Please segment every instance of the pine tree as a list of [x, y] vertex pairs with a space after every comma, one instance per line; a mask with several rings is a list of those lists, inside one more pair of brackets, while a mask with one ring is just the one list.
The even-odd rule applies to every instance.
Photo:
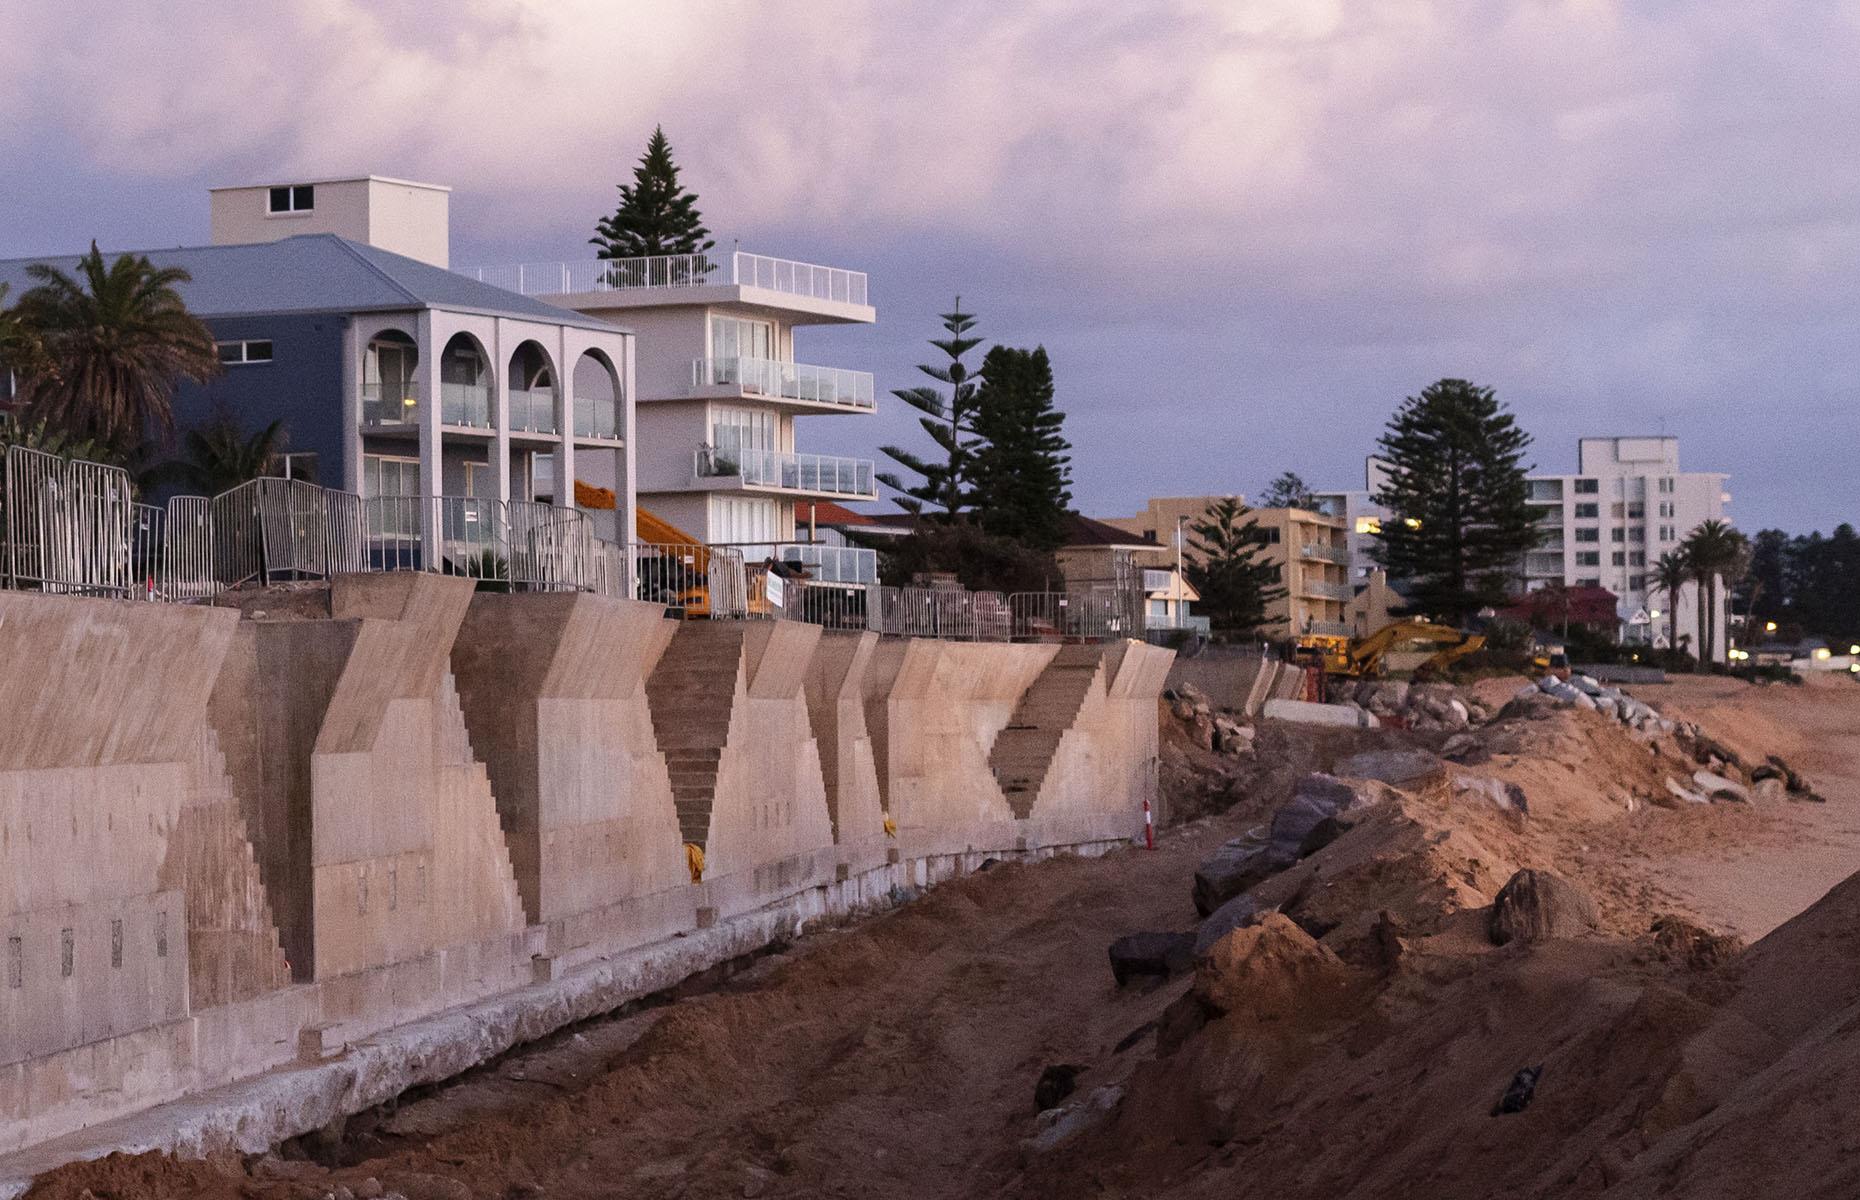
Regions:
[[670, 145], [661, 128], [657, 126], [635, 171], [633, 185], [619, 184], [620, 202], [615, 213], [597, 222], [597, 235], [590, 239], [601, 259], [624, 259], [653, 256], [698, 254], [715, 246], [697, 208], [697, 196], [679, 184], [679, 169], [673, 160]]
[[1389, 467], [1387, 482], [1374, 499], [1392, 513], [1383, 523], [1374, 552], [1417, 612], [1462, 624], [1482, 607], [1502, 604], [1524, 556], [1542, 537], [1529, 509], [1523, 457], [1530, 440], [1491, 390], [1459, 379], [1442, 379], [1403, 403], [1378, 442]]
[[982, 442], [972, 466], [975, 508], [983, 531], [1042, 550], [1055, 550], [1065, 539], [1065, 515], [1071, 502], [1069, 444], [1062, 435], [1064, 416], [1054, 405], [1055, 385], [1050, 362], [1043, 346], [1028, 350], [997, 346], [990, 349], [984, 359], [974, 429]]
[[1311, 489], [1299, 475], [1288, 470], [1273, 480], [1259, 500], [1259, 508], [1278, 508], [1311, 509], [1315, 502]]
[[976, 429], [979, 389], [984, 377], [981, 373], [971, 374], [961, 359], [982, 340], [968, 335], [974, 324], [974, 315], [962, 311], [959, 295], [951, 312], [940, 315], [948, 337], [928, 343], [945, 353], [948, 364], [919, 364], [918, 371], [952, 387], [947, 399], [939, 389], [928, 386], [894, 390], [892, 395], [926, 414], [918, 422], [944, 453], [944, 461], [934, 463], [895, 445], [880, 446], [881, 452], [923, 480], [907, 486], [896, 472], [879, 472], [876, 479], [900, 493], [899, 507], [914, 514], [937, 508], [942, 520], [951, 521], [973, 507], [972, 464], [981, 444]]
[[1189, 525], [1188, 549], [1194, 557], [1185, 564], [1185, 574], [1200, 596], [1198, 606], [1210, 619], [1211, 630], [1219, 637], [1236, 640], [1252, 637], [1265, 622], [1267, 606], [1286, 595], [1276, 565], [1259, 557], [1266, 543], [1264, 534], [1250, 517], [1250, 510], [1235, 497], [1226, 497], [1211, 504], [1201, 519]]

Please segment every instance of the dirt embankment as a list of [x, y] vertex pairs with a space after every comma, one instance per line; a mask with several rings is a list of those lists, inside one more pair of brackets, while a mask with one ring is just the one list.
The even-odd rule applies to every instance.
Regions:
[[[1821, 693], [1704, 683], [1641, 696], [1698, 720], [1743, 755], [1782, 748], [1828, 803], [1670, 804], [1667, 779], [1696, 765], [1671, 738], [1639, 736], [1591, 711], [1542, 712], [1481, 726], [1442, 764], [1305, 839], [1302, 858], [1253, 886], [1260, 912], [1223, 936], [1190, 972], [1117, 987], [1106, 965], [1106, 944], [1133, 930], [1194, 930], [1191, 876], [1221, 844], [1262, 830], [1308, 770], [1338, 771], [1368, 748], [1446, 746], [1410, 731], [1316, 735], [1264, 724], [1253, 734], [1253, 757], [1182, 749], [1182, 762], [1220, 777], [1231, 811], [1164, 832], [1155, 851], [996, 867], [857, 927], [814, 934], [712, 992], [564, 1034], [315, 1146], [287, 1148], [316, 1160], [180, 1164], [154, 1157], [72, 1167], [40, 1181], [38, 1197], [318, 1197], [392, 1190], [412, 1198], [597, 1197], [1283, 1196], [1287, 1197], [1842, 1196], [1860, 1195], [1860, 1164], [1844, 1099], [1860, 1079], [1860, 1052], [1845, 1031], [1860, 1019], [1860, 882], [1848, 883], [1747, 950], [1714, 932], [1673, 863], [1731, 862], [1786, 874], [1799, 850], [1860, 810], [1860, 764], [1828, 739], [1860, 732], [1860, 688]], [[1567, 879], [1589, 901], [1549, 939], [1492, 944], [1493, 898], [1524, 868]], [[1034, 1102], [1036, 1080], [1057, 1064], [1076, 1089], [1043, 1114]], [[1522, 1068], [1542, 1068], [1520, 1111], [1492, 1115]], [[1825, 707], [1810, 734], [1789, 743], [1808, 698]]]

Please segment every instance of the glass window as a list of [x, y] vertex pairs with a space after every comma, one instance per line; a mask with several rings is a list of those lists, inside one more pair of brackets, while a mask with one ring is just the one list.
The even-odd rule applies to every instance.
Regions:
[[1645, 551], [1630, 551], [1628, 554], [1628, 565], [1633, 566], [1644, 566], [1646, 559]]
[[1599, 505], [1594, 503], [1584, 503], [1575, 505], [1575, 519], [1597, 519], [1599, 515]]
[[372, 455], [365, 455], [363, 459], [363, 494], [369, 497], [419, 496], [419, 462], [417, 458], [408, 458]]
[[756, 410], [725, 408], [713, 409], [712, 443], [721, 454], [730, 454], [745, 451], [770, 452], [776, 450], [775, 414]]
[[1599, 481], [1595, 479], [1576, 479], [1574, 485], [1574, 492], [1578, 494], [1599, 494]]
[[1576, 580], [1576, 586], [1583, 587], [1599, 587], [1601, 583], [1600, 577], [1581, 577]]
[[291, 203], [291, 189], [287, 187], [271, 187], [269, 191], [269, 211], [275, 213], [290, 211]]
[[223, 364], [237, 364], [270, 362], [272, 358], [272, 343], [268, 340], [217, 342], [219, 360]]
[[293, 211], [303, 212], [312, 210], [314, 206], [314, 189], [312, 185], [296, 185], [291, 190], [292, 194], [291, 201]]
[[711, 358], [718, 359], [751, 358], [772, 360], [777, 357], [774, 351], [774, 327], [771, 322], [724, 316], [712, 316], [711, 321]]
[[1623, 551], [1614, 551], [1612, 554], [1611, 565], [1618, 567], [1626, 565], [1626, 553]]
[[778, 537], [776, 504], [772, 499], [712, 496], [710, 500], [711, 540], [721, 544], [771, 542]]
[[1611, 529], [1611, 541], [1617, 543], [1621, 543], [1625, 541], [1626, 531], [1622, 528], [1616, 527]]
[[1575, 532], [1575, 541], [1581, 543], [1598, 543], [1600, 539], [1600, 530], [1593, 528], [1577, 528]]
[[1595, 567], [1600, 565], [1599, 551], [1583, 551], [1576, 554], [1576, 565], [1581, 566]]

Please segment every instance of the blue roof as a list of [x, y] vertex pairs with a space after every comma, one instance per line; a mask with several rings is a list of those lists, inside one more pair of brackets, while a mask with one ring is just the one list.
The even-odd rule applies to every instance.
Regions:
[[[139, 251], [159, 267], [182, 267], [192, 279], [176, 287], [190, 311], [201, 318], [288, 313], [392, 311], [431, 308], [514, 317], [611, 332], [621, 331], [618, 326], [435, 266], [331, 234], [305, 234], [273, 242]], [[0, 260], [0, 284], [9, 285], [8, 303], [36, 284], [25, 268], [41, 261], [70, 273], [79, 259], [75, 256]]]

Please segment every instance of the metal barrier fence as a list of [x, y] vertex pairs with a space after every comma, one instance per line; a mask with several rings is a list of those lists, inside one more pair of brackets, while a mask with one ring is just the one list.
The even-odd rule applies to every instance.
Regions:
[[336, 574], [403, 570], [443, 572], [514, 590], [582, 590], [657, 603], [683, 617], [792, 619], [836, 629], [871, 630], [889, 635], [975, 641], [1095, 641], [1143, 635], [1140, 594], [1116, 588], [1007, 595], [949, 587], [881, 587], [872, 582], [818, 578], [824, 563], [747, 561], [742, 547], [599, 542], [585, 513], [545, 504], [459, 497], [360, 497], [299, 481], [264, 477], [214, 497], [175, 497], [165, 509], [136, 503], [127, 471], [12, 446], [0, 459], [0, 586], [66, 593], [183, 601], [205, 600], [239, 584], [327, 578]]

